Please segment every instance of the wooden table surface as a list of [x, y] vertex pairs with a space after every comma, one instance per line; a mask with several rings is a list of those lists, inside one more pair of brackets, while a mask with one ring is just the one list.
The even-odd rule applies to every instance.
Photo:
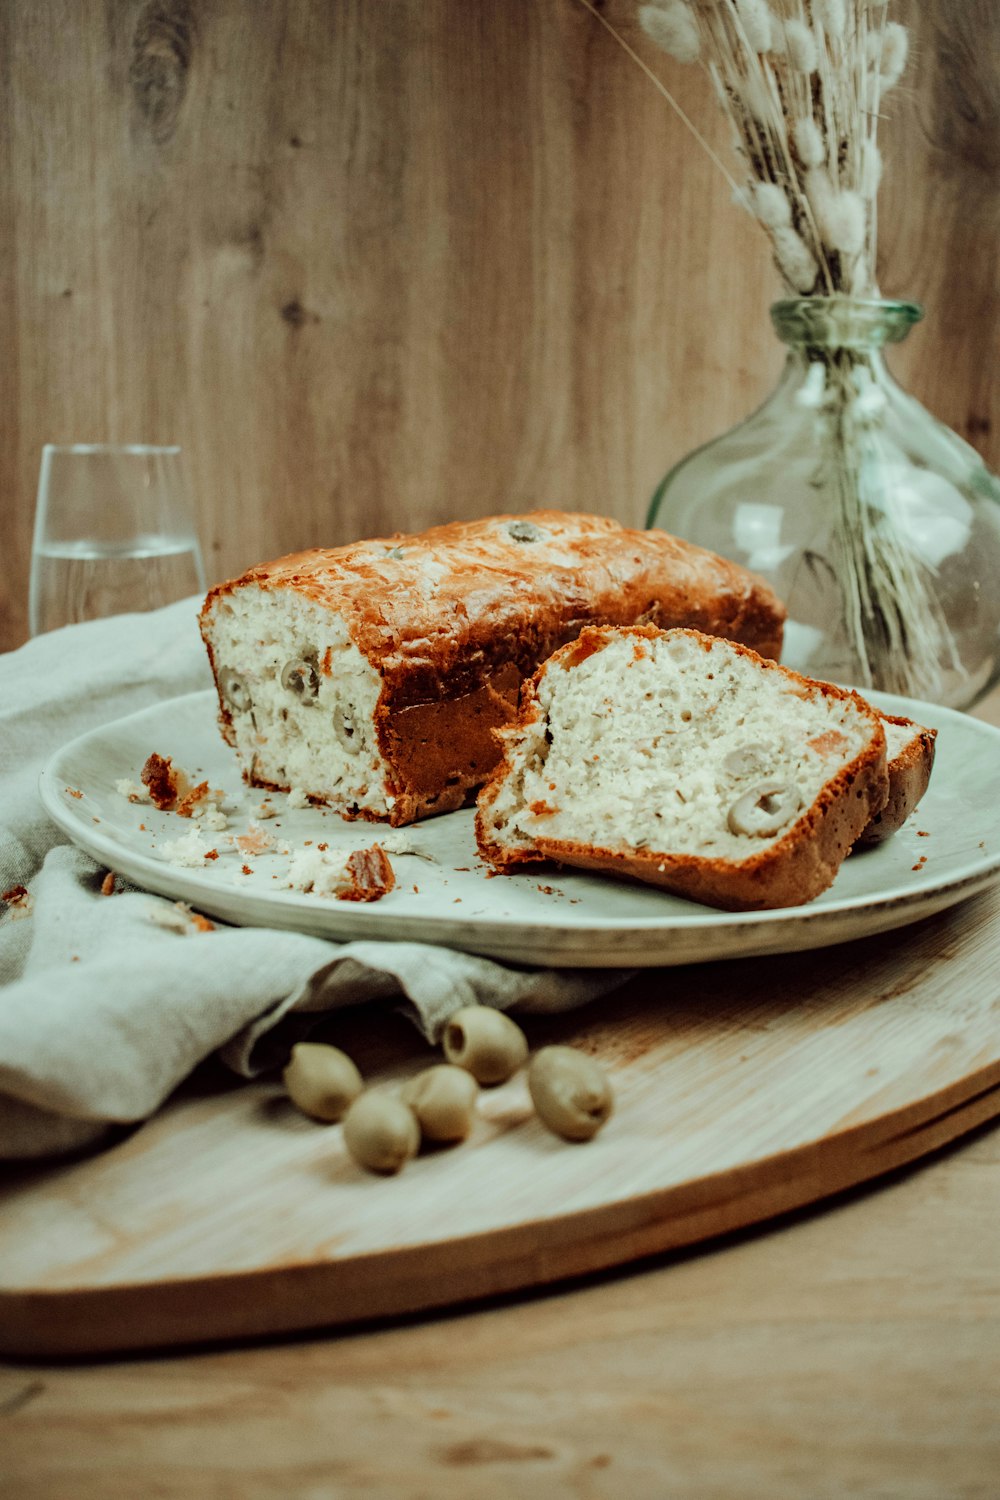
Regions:
[[[707, 1246], [553, 1291], [332, 1336], [99, 1363], [0, 1366], [0, 1494], [21, 1500], [103, 1500], [109, 1496], [330, 1500], [358, 1495], [380, 1500], [564, 1500], [665, 1500], [669, 1497], [883, 1497], [887, 1500], [996, 1500], [1000, 1488], [1000, 1123], [911, 1168], [817, 1208]], [[978, 708], [978, 716], [1000, 724], [1000, 690]]]

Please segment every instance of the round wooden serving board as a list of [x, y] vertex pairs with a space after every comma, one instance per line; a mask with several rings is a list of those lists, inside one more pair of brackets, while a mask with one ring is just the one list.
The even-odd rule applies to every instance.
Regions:
[[[10, 1173], [0, 1192], [0, 1350], [9, 1354], [52, 1356], [272, 1334], [430, 1308], [562, 1279], [704, 1240], [817, 1200], [914, 1160], [1000, 1113], [1000, 893], [995, 889], [907, 929], [813, 952], [647, 972], [621, 993], [557, 1020], [524, 1018], [531, 1043], [568, 1040], [600, 1058], [613, 1076], [617, 1111], [603, 1132], [587, 1145], [568, 1145], [547, 1134], [531, 1113], [523, 1078], [481, 1094], [479, 1119], [468, 1143], [418, 1157], [397, 1179], [369, 1177], [346, 1157], [339, 1126], [318, 1126], [295, 1113], [275, 1083], [188, 1087], [150, 1122], [104, 1153], [79, 1162]], [[391, 1083], [433, 1060], [407, 1021], [371, 1008], [340, 1019], [330, 1037], [351, 1048], [367, 1075]]]

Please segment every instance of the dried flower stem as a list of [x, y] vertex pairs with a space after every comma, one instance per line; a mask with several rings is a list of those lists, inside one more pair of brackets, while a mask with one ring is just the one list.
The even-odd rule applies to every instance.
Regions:
[[[761, 221], [772, 242], [777, 267], [789, 290], [801, 295], [877, 296], [875, 277], [877, 165], [876, 132], [882, 98], [901, 76], [908, 46], [906, 28], [886, 19], [887, 7], [860, 0], [744, 0], [655, 0], [640, 7], [639, 21], [653, 42], [682, 62], [696, 62], [706, 70], [730, 124], [749, 187], [740, 197], [753, 205], [753, 187], [762, 184], [778, 187], [788, 198], [790, 215]], [[733, 177], [670, 93], [591, 0], [579, 0], [648, 74], [731, 183]]]
[[[838, 299], [876, 298], [877, 191], [882, 168], [875, 134], [884, 97], [903, 75], [909, 38], [905, 28], [887, 19], [887, 0], [648, 0], [639, 9], [639, 22], [652, 41], [679, 61], [703, 67], [729, 124], [745, 182], [737, 187], [732, 174], [652, 70], [590, 0], [579, 0], [648, 76], [718, 167], [770, 239], [776, 266], [787, 289], [798, 296]], [[885, 401], [878, 353], [829, 341], [808, 349], [803, 391], [816, 414], [814, 484], [828, 494], [835, 509], [829, 567], [840, 593], [844, 671], [862, 686], [935, 697], [946, 671], [962, 673], [959, 653], [934, 589], [932, 570], [910, 546], [890, 481], [895, 451], [881, 415]]]
[[935, 697], [942, 688], [942, 670], [964, 672], [955, 642], [932, 585], [930, 568], [916, 556], [907, 538], [904, 519], [894, 514], [893, 493], [884, 486], [885, 469], [895, 457], [884, 436], [876, 411], [865, 410], [866, 398], [878, 397], [878, 372], [871, 368], [869, 356], [854, 350], [830, 351], [826, 360], [827, 393], [820, 477], [825, 466], [831, 488], [838, 498], [834, 544], [840, 556], [836, 570], [843, 602], [843, 623], [849, 660], [856, 665], [856, 685], [920, 697]]
[[616, 42], [637, 65], [654, 85], [726, 179], [735, 194], [740, 192], [739, 185], [727, 167], [678, 102], [654, 72], [590, 0], [578, 0], [611, 35]]

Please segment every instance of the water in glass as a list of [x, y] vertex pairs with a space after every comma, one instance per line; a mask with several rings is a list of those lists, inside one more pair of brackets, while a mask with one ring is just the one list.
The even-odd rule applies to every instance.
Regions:
[[34, 635], [71, 623], [121, 613], [150, 610], [205, 589], [201, 552], [193, 524], [179, 449], [147, 446], [77, 445], [66, 447], [47, 445], [42, 456], [29, 594], [30, 631]]

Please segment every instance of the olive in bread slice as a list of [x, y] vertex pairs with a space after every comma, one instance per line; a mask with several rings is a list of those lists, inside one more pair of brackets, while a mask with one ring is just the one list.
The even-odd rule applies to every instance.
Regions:
[[608, 875], [634, 878], [699, 902], [734, 911], [802, 905], [831, 885], [845, 856], [887, 798], [886, 739], [881, 717], [857, 694], [785, 669], [744, 647], [688, 629], [587, 628], [577, 641], [557, 651], [525, 686], [517, 724], [503, 733], [504, 759], [479, 796], [476, 829], [480, 853], [500, 873], [551, 860]]

